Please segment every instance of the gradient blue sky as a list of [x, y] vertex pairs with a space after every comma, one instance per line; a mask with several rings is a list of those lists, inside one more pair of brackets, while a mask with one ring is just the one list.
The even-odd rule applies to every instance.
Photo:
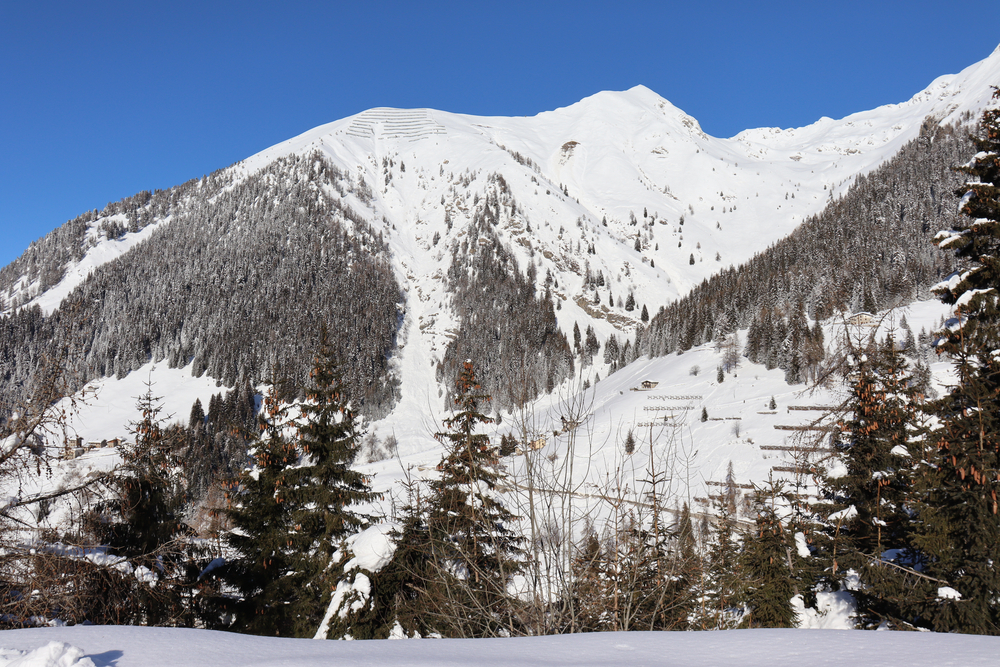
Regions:
[[482, 115], [529, 115], [567, 105], [601, 90], [622, 90], [643, 83], [699, 120], [707, 133], [727, 137], [752, 126], [794, 127], [908, 99], [940, 75], [954, 73], [988, 56], [1000, 41], [1000, 2], [975, 2], [958, 7], [940, 0], [841, 2], [583, 2], [210, 2], [41, 2], [4, 2], [0, 8], [0, 267], [17, 257], [30, 242], [78, 214], [145, 189], [165, 188], [230, 164], [310, 128], [375, 106], [426, 107]]

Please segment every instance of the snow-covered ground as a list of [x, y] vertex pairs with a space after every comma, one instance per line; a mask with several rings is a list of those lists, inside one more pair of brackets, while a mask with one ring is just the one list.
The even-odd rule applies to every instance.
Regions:
[[656, 632], [600, 633], [512, 639], [325, 641], [257, 637], [201, 630], [100, 626], [0, 631], [0, 667], [292, 667], [364, 666], [421, 667], [471, 666], [480, 667], [617, 667], [624, 664], [634, 667], [660, 665], [752, 667], [830, 667], [846, 665], [896, 665], [908, 667], [995, 667], [1000, 648], [1000, 637], [915, 633], [796, 630], [736, 630], [716, 632]]

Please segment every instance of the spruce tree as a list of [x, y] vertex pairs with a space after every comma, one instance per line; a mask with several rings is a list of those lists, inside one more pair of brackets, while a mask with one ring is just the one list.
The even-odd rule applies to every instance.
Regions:
[[739, 602], [743, 595], [743, 571], [739, 556], [740, 550], [736, 530], [736, 511], [735, 502], [730, 502], [729, 493], [716, 505], [716, 520], [714, 525], [713, 540], [708, 548], [702, 586], [702, 607], [698, 614], [701, 629], [727, 629], [736, 626], [742, 613]]
[[369, 525], [364, 508], [379, 497], [371, 491], [366, 477], [351, 468], [361, 436], [324, 329], [306, 392], [306, 400], [297, 406], [301, 416], [291, 419], [291, 407], [281, 401], [275, 388], [268, 393], [260, 419], [261, 437], [251, 446], [255, 468], [244, 472], [231, 495], [232, 505], [226, 513], [235, 529], [226, 539], [237, 555], [221, 575], [239, 592], [239, 599], [225, 610], [234, 612], [233, 629], [254, 634], [313, 637], [319, 628], [337, 582], [343, 577], [342, 564], [332, 558], [346, 537]]
[[303, 573], [304, 587], [294, 605], [298, 608], [295, 635], [312, 637], [324, 615], [331, 591], [342, 573], [340, 569], [331, 565], [332, 556], [346, 537], [368, 526], [371, 517], [364, 510], [381, 496], [371, 491], [368, 477], [350, 468], [356, 457], [362, 434], [345, 391], [345, 384], [337, 366], [334, 350], [324, 327], [306, 393], [306, 399], [300, 406], [297, 434], [301, 456], [300, 465], [288, 471], [286, 478], [291, 487], [287, 493], [294, 509], [291, 515], [301, 550], [310, 555]]
[[[1000, 329], [1000, 127], [1000, 107], [984, 110], [979, 135], [971, 137], [978, 151], [971, 161], [958, 169], [967, 175], [966, 184], [955, 193], [961, 197], [960, 212], [967, 216], [935, 237], [940, 249], [953, 249], [961, 270], [934, 288], [944, 302], [954, 307], [954, 316], [935, 345], [938, 352], [953, 359], [956, 382], [949, 394], [933, 404], [932, 412], [940, 424], [930, 435], [929, 471], [921, 480], [918, 508], [919, 524], [915, 541], [926, 559], [924, 573], [935, 581], [922, 578], [916, 584], [923, 595], [915, 595], [914, 607], [922, 623], [935, 630], [991, 634], [1000, 634], [1000, 514], [997, 507], [1000, 494]], [[994, 89], [994, 106], [1000, 97], [1000, 89]]]
[[607, 631], [609, 590], [612, 581], [607, 575], [606, 565], [609, 560], [601, 541], [591, 529], [576, 547], [572, 563], [573, 595], [574, 614], [572, 620], [572, 631], [583, 632]]
[[439, 577], [455, 577], [441, 611], [442, 633], [464, 636], [487, 636], [514, 632], [516, 623], [514, 609], [516, 602], [506, 592], [511, 579], [520, 572], [521, 540], [512, 530], [511, 525], [515, 518], [505, 507], [500, 497], [503, 474], [497, 449], [491, 446], [488, 435], [478, 432], [479, 426], [494, 421], [480, 410], [490, 401], [489, 396], [481, 393], [470, 362], [466, 361], [457, 383], [457, 392], [453, 402], [457, 411], [443, 422], [446, 430], [435, 435], [447, 449], [439, 467], [441, 477], [431, 482], [426, 523], [432, 556]]
[[174, 451], [180, 443], [180, 430], [164, 427], [160, 398], [153, 395], [151, 385], [147, 385], [147, 391], [137, 399], [136, 407], [142, 416], [129, 427], [134, 442], [123, 445], [121, 468], [111, 484], [115, 497], [96, 508], [98, 520], [94, 522], [95, 533], [117, 556], [124, 557], [133, 574], [122, 579], [125, 589], [119, 602], [118, 622], [148, 625], [192, 625], [191, 608], [185, 602], [184, 590], [196, 574], [187, 570], [190, 529], [182, 522], [183, 500], [178, 463]]
[[222, 627], [252, 634], [290, 637], [294, 623], [291, 602], [297, 598], [302, 583], [300, 557], [301, 540], [297, 539], [292, 516], [294, 508], [287, 495], [289, 471], [299, 462], [299, 451], [292, 437], [287, 405], [278, 398], [276, 387], [272, 387], [264, 398], [260, 417], [260, 435], [250, 445], [253, 468], [245, 470], [229, 490], [229, 507], [224, 511], [233, 529], [226, 535], [226, 542], [235, 555], [219, 574], [236, 595], [235, 599], [220, 599], [220, 615], [233, 619]]
[[895, 565], [913, 565], [910, 551], [911, 516], [906, 505], [910, 494], [913, 466], [910, 439], [916, 411], [915, 390], [907, 375], [907, 363], [896, 348], [894, 336], [889, 335], [881, 345], [871, 337], [866, 341], [848, 341], [851, 350], [847, 379], [849, 392], [840, 437], [835, 444], [836, 456], [820, 483], [820, 500], [815, 509], [825, 522], [816, 544], [827, 569], [824, 579], [836, 589], [843, 584], [844, 575], [851, 569], [858, 574], [861, 585], [854, 591], [861, 627], [875, 627], [885, 621], [905, 623], [899, 607], [899, 596], [905, 589], [905, 571]]
[[751, 628], [778, 628], [795, 627], [796, 615], [790, 601], [795, 593], [794, 576], [789, 563], [792, 544], [788, 531], [780, 518], [776, 504], [783, 491], [779, 483], [771, 482], [767, 489], [758, 489], [754, 496], [755, 525], [743, 538], [743, 549], [739, 560], [744, 576], [745, 587], [741, 601], [748, 610], [740, 626]]

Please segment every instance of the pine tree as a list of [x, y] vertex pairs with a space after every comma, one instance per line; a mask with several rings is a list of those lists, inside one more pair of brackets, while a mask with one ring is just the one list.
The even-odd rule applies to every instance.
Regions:
[[430, 483], [430, 496], [427, 502], [426, 530], [437, 589], [445, 597], [431, 602], [432, 613], [438, 616], [440, 633], [453, 636], [492, 636], [515, 631], [517, 623], [514, 608], [517, 603], [507, 593], [508, 582], [520, 572], [521, 540], [513, 531], [511, 525], [515, 518], [505, 507], [500, 497], [503, 474], [497, 449], [492, 446], [487, 435], [477, 432], [480, 425], [494, 422], [480, 410], [491, 398], [481, 393], [471, 363], [466, 361], [458, 381], [454, 404], [457, 411], [444, 421], [445, 431], [435, 434], [445, 447], [445, 456], [439, 465], [440, 477]]
[[147, 392], [137, 399], [136, 407], [142, 417], [129, 426], [134, 442], [123, 447], [121, 470], [111, 483], [115, 498], [98, 506], [96, 513], [99, 519], [94, 524], [96, 534], [116, 555], [125, 558], [134, 575], [123, 578], [126, 590], [119, 603], [118, 618], [120, 622], [150, 625], [191, 625], [193, 621], [190, 606], [186, 605], [184, 591], [197, 572], [191, 573], [187, 567], [189, 546], [186, 541], [191, 532], [182, 521], [183, 494], [179, 481], [179, 463], [174, 456], [180, 433], [179, 429], [165, 428], [163, 424], [161, 399], [153, 395], [151, 385], [147, 385]]
[[308, 568], [303, 572], [304, 587], [294, 605], [298, 607], [295, 635], [312, 636], [323, 617], [331, 592], [342, 572], [331, 564], [332, 556], [346, 537], [368, 526], [371, 517], [362, 511], [381, 496], [371, 491], [368, 477], [350, 468], [356, 457], [362, 434], [345, 391], [345, 385], [335, 360], [335, 353], [324, 327], [306, 393], [306, 401], [302, 403], [297, 433], [302, 456], [301, 465], [289, 471], [286, 478], [291, 487], [287, 493], [294, 509], [291, 515], [301, 549], [309, 554]]
[[874, 627], [885, 621], [899, 623], [902, 619], [898, 598], [906, 571], [893, 565], [912, 565], [910, 554], [911, 517], [906, 502], [910, 493], [914, 453], [909, 442], [916, 411], [916, 395], [907, 375], [906, 362], [896, 348], [894, 336], [889, 335], [881, 346], [872, 339], [865, 341], [848, 341], [851, 348], [847, 378], [849, 389], [845, 418], [840, 424], [842, 436], [836, 443], [837, 463], [820, 482], [821, 503], [816, 506], [817, 513], [826, 520], [817, 546], [828, 569], [824, 578], [834, 587], [839, 587], [845, 574], [851, 569], [859, 575], [860, 585], [854, 593], [858, 611], [858, 622], [863, 627]]
[[[935, 239], [941, 249], [953, 249], [962, 270], [934, 288], [945, 303], [954, 306], [955, 314], [935, 348], [953, 359], [956, 381], [950, 393], [931, 407], [940, 424], [930, 435], [929, 473], [920, 482], [918, 535], [914, 538], [926, 561], [924, 573], [938, 581], [919, 580], [923, 602], [914, 603], [922, 622], [934, 630], [1000, 634], [1000, 515], [997, 504], [1000, 493], [1000, 361], [996, 352], [1000, 347], [1000, 153], [1000, 107], [984, 110], [979, 136], [971, 137], [978, 152], [968, 164], [958, 169], [967, 175], [967, 182], [956, 194], [962, 197], [960, 208], [965, 217], [948, 230], [940, 232]], [[995, 89], [994, 100], [1000, 99], [1000, 89]]]
[[776, 628], [795, 627], [796, 615], [791, 603], [794, 592], [794, 577], [789, 563], [792, 546], [788, 532], [779, 515], [776, 506], [777, 501], [782, 492], [780, 484], [772, 482], [767, 490], [758, 489], [754, 496], [755, 526], [743, 539], [743, 550], [740, 556], [740, 565], [744, 573], [745, 588], [742, 602], [748, 609], [741, 626], [751, 628]]

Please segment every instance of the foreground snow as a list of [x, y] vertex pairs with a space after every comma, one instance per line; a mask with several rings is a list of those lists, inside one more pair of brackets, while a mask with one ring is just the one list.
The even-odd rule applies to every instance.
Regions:
[[265, 638], [199, 630], [100, 626], [0, 631], [0, 667], [16, 664], [23, 667], [114, 667], [294, 665], [300, 667], [339, 665], [372, 665], [415, 666], [474, 665], [481, 667], [508, 665], [540, 666], [671, 665], [807, 666], [879, 664], [941, 667], [951, 665], [995, 665], [1000, 646], [1000, 639], [992, 637], [914, 633], [796, 630], [751, 630], [716, 632], [610, 633], [507, 639], [370, 641], [346, 642]]

